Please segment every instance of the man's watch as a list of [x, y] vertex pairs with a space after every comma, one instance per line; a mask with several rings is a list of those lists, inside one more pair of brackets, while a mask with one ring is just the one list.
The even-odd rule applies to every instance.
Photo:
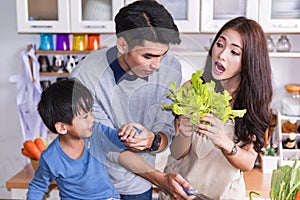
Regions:
[[160, 135], [156, 133], [152, 144], [150, 148], [148, 149], [151, 151], [157, 151], [159, 149], [161, 142], [161, 136]]

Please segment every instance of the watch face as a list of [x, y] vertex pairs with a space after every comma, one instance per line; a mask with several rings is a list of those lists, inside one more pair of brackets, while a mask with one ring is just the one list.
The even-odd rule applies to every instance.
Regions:
[[237, 152], [237, 148], [238, 147], [234, 146], [231, 152], [231, 155], [235, 155]]

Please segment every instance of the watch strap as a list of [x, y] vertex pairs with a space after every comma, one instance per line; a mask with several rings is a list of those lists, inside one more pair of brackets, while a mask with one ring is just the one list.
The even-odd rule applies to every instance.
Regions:
[[161, 136], [159, 134], [155, 134], [152, 144], [149, 150], [152, 151], [157, 151], [159, 149], [161, 141]]
[[226, 153], [225, 155], [227, 155], [232, 156], [236, 154], [238, 150], [236, 145], [234, 145], [230, 153]]

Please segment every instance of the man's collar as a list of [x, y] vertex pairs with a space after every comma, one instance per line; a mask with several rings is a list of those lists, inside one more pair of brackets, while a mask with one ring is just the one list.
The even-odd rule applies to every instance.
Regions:
[[[116, 45], [108, 50], [106, 54], [108, 62], [113, 72], [114, 76], [114, 77], [116, 84], [120, 83], [123, 80], [134, 80], [138, 78], [140, 78], [134, 75], [130, 75], [127, 73], [125, 71], [120, 65], [117, 58], [118, 52]], [[146, 78], [141, 78], [143, 79], [147, 81], [148, 81], [148, 77], [144, 77]]]

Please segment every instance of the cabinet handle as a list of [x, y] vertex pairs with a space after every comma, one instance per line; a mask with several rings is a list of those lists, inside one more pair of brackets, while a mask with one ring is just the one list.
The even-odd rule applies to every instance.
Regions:
[[297, 24], [293, 25], [287, 25], [277, 24], [279, 25], [274, 24], [273, 27], [278, 28], [296, 28], [299, 26]]
[[31, 28], [53, 28], [53, 26], [49, 25], [32, 25]]
[[86, 25], [88, 26], [84, 26], [84, 28], [107, 28], [107, 26], [105, 25]]

